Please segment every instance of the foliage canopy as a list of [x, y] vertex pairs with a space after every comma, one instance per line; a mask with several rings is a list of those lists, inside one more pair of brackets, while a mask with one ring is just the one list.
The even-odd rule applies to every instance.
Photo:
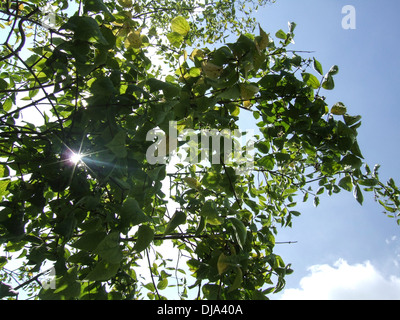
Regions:
[[[359, 203], [363, 203], [363, 189], [373, 192], [388, 214], [398, 218], [399, 191], [392, 179], [385, 185], [378, 178], [378, 167], [371, 169], [365, 164], [357, 142], [357, 131], [362, 117], [348, 115], [346, 106], [341, 101], [329, 107], [320, 91], [333, 89], [338, 67], [334, 65], [326, 74], [316, 58], [304, 58], [288, 48], [294, 38], [295, 23], [289, 23], [288, 31], [280, 30], [271, 36], [251, 18], [251, 11], [269, 1], [176, 1], [88, 0], [78, 1], [56, 0], [45, 10], [46, 0], [8, 1], [0, 3], [0, 27], [3, 33], [0, 60], [0, 242], [3, 249], [0, 259], [0, 298], [13, 298], [22, 287], [28, 294], [41, 299], [138, 299], [146, 297], [163, 300], [165, 289], [175, 287], [181, 298], [222, 299], [263, 299], [284, 287], [285, 277], [293, 271], [274, 250], [278, 226], [290, 226], [299, 212], [295, 210], [296, 201], [312, 199], [317, 206], [321, 193], [336, 194], [343, 190], [352, 192]], [[165, 163], [152, 163], [145, 154], [155, 142], [148, 139], [148, 132], [157, 128], [168, 134], [171, 122], [175, 122], [179, 133], [189, 129], [198, 136], [202, 130], [210, 130], [226, 144], [219, 132], [239, 130], [238, 121], [243, 112], [254, 116], [259, 132], [255, 137], [252, 170], [239, 171], [243, 163], [225, 161], [224, 150], [206, 154], [212, 164], [179, 162], [169, 172]], [[49, 287], [40, 282], [50, 265], [55, 271], [55, 287]], [[166, 152], [173, 154], [176, 148], [190, 154], [190, 143], [181, 139], [176, 146], [167, 145]], [[6, 266], [17, 252], [23, 263], [17, 271]], [[176, 262], [164, 257], [166, 243], [176, 249]], [[26, 110], [36, 110], [40, 121], [24, 117]], [[10, 278], [18, 278], [21, 285], [11, 289]], [[149, 278], [138, 272], [147, 267]], [[246, 146], [240, 146], [240, 152], [246, 153]], [[195, 150], [203, 151], [199, 141]]]

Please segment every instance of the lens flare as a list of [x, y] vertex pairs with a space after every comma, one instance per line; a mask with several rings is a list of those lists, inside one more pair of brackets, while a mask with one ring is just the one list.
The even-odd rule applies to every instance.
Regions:
[[77, 164], [82, 160], [82, 155], [78, 153], [72, 153], [69, 159], [72, 163], [76, 165]]

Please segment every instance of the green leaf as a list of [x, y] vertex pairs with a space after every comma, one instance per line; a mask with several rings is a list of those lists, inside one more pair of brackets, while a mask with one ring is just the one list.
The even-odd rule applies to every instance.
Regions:
[[256, 143], [255, 142], [255, 147], [261, 152], [265, 154], [268, 154], [270, 149], [270, 143], [267, 141], [260, 141]]
[[91, 281], [106, 281], [111, 279], [111, 278], [115, 276], [119, 269], [120, 265], [119, 263], [114, 264], [104, 260], [101, 260], [103, 261], [98, 262], [93, 270], [87, 275], [85, 279]]
[[190, 177], [187, 177], [183, 178], [183, 180], [189, 187], [194, 189], [199, 190], [201, 189], [201, 184], [197, 179]]
[[345, 105], [341, 102], [337, 102], [339, 103], [334, 104], [332, 108], [331, 109], [331, 113], [335, 115], [345, 115], [347, 111], [347, 109]]
[[84, 250], [91, 252], [94, 251], [101, 241], [105, 238], [106, 234], [103, 232], [97, 231], [93, 231], [95, 232], [85, 232], [76, 242], [72, 244], [72, 247]]
[[101, 32], [98, 24], [96, 20], [90, 17], [84, 16], [72, 16], [67, 23], [63, 25], [61, 29], [71, 30], [74, 31], [74, 35], [75, 39], [95, 43], [97, 42], [105, 45], [109, 45], [107, 41]]
[[126, 227], [138, 225], [142, 223], [151, 221], [151, 219], [147, 216], [145, 214], [140, 207], [138, 203], [135, 199], [131, 198], [127, 198], [129, 199], [126, 199], [121, 209], [120, 213], [121, 219], [121, 223], [123, 227]]
[[171, 32], [167, 34], [167, 38], [172, 45], [178, 48], [180, 47], [184, 39], [184, 37], [180, 34], [176, 32]]
[[352, 154], [349, 154], [345, 156], [340, 162], [342, 165], [346, 165], [350, 166], [355, 169], [360, 169], [362, 165], [363, 164], [361, 159], [356, 156]]
[[186, 223], [186, 215], [185, 213], [180, 211], [176, 211], [169, 222], [165, 230], [164, 234], [169, 234], [173, 232], [179, 225]]
[[154, 92], [157, 91], [162, 90], [166, 98], [169, 99], [176, 97], [180, 92], [180, 88], [170, 83], [159, 80], [154, 78], [147, 79], [147, 83], [150, 87], [150, 92]]
[[81, 285], [78, 281], [78, 274], [77, 269], [76, 267], [72, 267], [57, 281], [57, 285], [56, 290], [52, 293], [56, 294], [60, 294], [61, 297], [71, 299], [79, 296], [81, 292]]
[[127, 156], [126, 143], [126, 133], [123, 131], [119, 131], [114, 137], [111, 142], [110, 142], [105, 146], [110, 149], [115, 156], [119, 158], [124, 158]]
[[13, 102], [11, 98], [7, 98], [4, 102], [2, 106], [3, 110], [7, 112], [9, 112], [11, 110], [13, 103]]
[[61, 222], [57, 223], [54, 229], [55, 233], [62, 235], [65, 239], [69, 240], [71, 237], [75, 229], [77, 222], [77, 221], [73, 214], [68, 214]]
[[125, 48], [128, 49], [133, 48], [137, 49], [141, 48], [143, 44], [141, 36], [140, 31], [131, 31], [127, 36], [124, 43]]
[[210, 200], [208, 200], [202, 207], [200, 213], [201, 216], [206, 218], [207, 219], [207, 223], [214, 225], [220, 225], [223, 221], [221, 217], [219, 217], [219, 213], [214, 202]]
[[223, 67], [219, 66], [207, 61], [203, 61], [202, 64], [202, 70], [206, 77], [213, 79], [216, 79], [220, 77], [223, 71]]
[[292, 34], [295, 29], [297, 25], [295, 22], [288, 22], [288, 26], [290, 34], [291, 32]]
[[345, 114], [344, 113], [343, 118], [347, 126], [351, 126], [361, 120], [362, 117], [360, 115], [354, 116], [352, 116]]
[[320, 201], [319, 197], [315, 196], [313, 202], [314, 206], [317, 207], [318, 207], [319, 203], [320, 205]]
[[201, 74], [201, 69], [196, 67], [193, 67], [189, 69], [189, 73], [190, 77], [199, 77]]
[[1, 200], [2, 196], [4, 196], [8, 194], [7, 188], [10, 182], [10, 180], [0, 180], [0, 198]]
[[320, 83], [318, 79], [313, 75], [309, 73], [302, 73], [303, 80], [305, 81], [307, 85], [312, 87], [314, 89], [318, 89], [320, 87]]
[[321, 64], [314, 56], [313, 60], [314, 64], [314, 69], [321, 75], [323, 75], [323, 69]]
[[171, 21], [171, 27], [172, 31], [177, 33], [183, 36], [185, 36], [189, 33], [190, 29], [190, 25], [189, 24], [185, 18], [181, 16], [178, 16]]
[[358, 186], [360, 185], [357, 185], [354, 190], [354, 196], [358, 202], [362, 205], [363, 204], [363, 200], [364, 200], [362, 192], [360, 187]]
[[158, 290], [163, 290], [167, 288], [168, 284], [168, 279], [166, 278], [158, 282], [157, 287]]
[[240, 87], [239, 85], [235, 85], [227, 88], [220, 93], [218, 95], [219, 98], [226, 99], [230, 99], [232, 100], [237, 99], [239, 98], [241, 93], [240, 91]]
[[259, 92], [259, 88], [256, 84], [242, 83], [239, 85], [240, 89], [240, 94], [242, 99], [247, 100], [254, 98], [255, 94]]
[[221, 253], [218, 259], [217, 264], [217, 268], [219, 275], [221, 275], [228, 269], [230, 265], [230, 261], [229, 257], [225, 256], [225, 254], [223, 253]]
[[257, 159], [257, 164], [267, 170], [273, 170], [275, 163], [274, 157], [271, 155], [267, 155], [262, 158], [258, 160]]
[[102, 100], [103, 99], [107, 100], [107, 99], [111, 97], [115, 94], [116, 90], [113, 83], [111, 79], [107, 77], [99, 77], [101, 78], [97, 78], [91, 85], [90, 88], [90, 92], [95, 96], [96, 100], [100, 100], [100, 102], [103, 106], [106, 101]]
[[101, 12], [105, 13], [109, 21], [113, 21], [115, 20], [111, 13], [107, 7], [103, 2], [102, 0], [85, 0], [84, 3], [84, 11], [85, 13], [90, 11], [91, 12]]
[[107, 261], [113, 264], [117, 264], [121, 261], [123, 257], [122, 252], [120, 246], [120, 237], [119, 232], [112, 232], [104, 238], [98, 245], [94, 251], [95, 254], [97, 254]]
[[280, 31], [276, 32], [275, 36], [280, 39], [286, 40], [287, 38], [287, 36], [286, 32], [282, 31], [284, 30], [278, 30]]
[[370, 179], [362, 179], [358, 180], [358, 184], [369, 187], [372, 187], [377, 185], [379, 181], [377, 179], [373, 178], [368, 178]]
[[6, 80], [5, 82], [5, 80], [0, 78], [0, 90], [6, 90], [8, 88], [8, 84]]
[[353, 189], [353, 185], [352, 180], [350, 176], [346, 176], [340, 180], [338, 185], [345, 190], [349, 191], [349, 192]]
[[337, 65], [333, 65], [335, 66], [332, 66], [328, 73], [328, 74], [332, 76], [338, 74], [339, 70], [339, 67]]
[[335, 84], [334, 83], [333, 77], [329, 74], [324, 78], [323, 84], [322, 82], [322, 87], [327, 90], [331, 90], [334, 89]]
[[133, 248], [134, 251], [139, 252], [140, 252], [146, 249], [151, 243], [154, 239], [154, 230], [150, 227], [147, 225], [141, 225], [138, 230], [137, 235], [137, 239], [135, 244]]
[[17, 296], [18, 294], [18, 292], [13, 291], [11, 286], [5, 284], [1, 282], [0, 285], [0, 299], [7, 297], [13, 296]]
[[241, 285], [243, 281], [243, 273], [241, 268], [237, 267], [236, 270], [237, 270], [235, 279], [232, 285], [230, 286], [229, 287], [228, 292], [231, 292], [241, 287]]
[[245, 244], [247, 235], [247, 231], [245, 226], [239, 219], [235, 218], [229, 218], [228, 221], [230, 221], [234, 230], [234, 234], [237, 241], [242, 250], [243, 249]]

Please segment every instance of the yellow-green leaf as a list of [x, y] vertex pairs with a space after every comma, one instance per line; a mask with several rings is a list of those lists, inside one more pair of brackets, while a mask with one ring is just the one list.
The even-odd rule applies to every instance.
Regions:
[[176, 211], [175, 213], [169, 222], [164, 233], [167, 234], [171, 233], [172, 232], [180, 225], [185, 223], [186, 221], [186, 214], [180, 211]]
[[194, 63], [195, 59], [202, 60], [205, 56], [205, 52], [200, 49], [194, 49], [190, 56], [189, 57]]
[[9, 111], [11, 110], [12, 106], [12, 100], [11, 98], [7, 98], [4, 102], [2, 107], [4, 111], [8, 112]]
[[230, 264], [229, 263], [229, 258], [222, 253], [221, 254], [218, 259], [217, 266], [218, 272], [220, 275], [224, 273], [228, 268]]
[[241, 269], [242, 268], [236, 267], [237, 271], [235, 279], [233, 283], [229, 288], [228, 292], [231, 292], [237, 289], [241, 286], [243, 279], [243, 273]]
[[131, 0], [118, 0], [118, 2], [122, 7], [127, 8], [131, 8], [133, 5], [133, 1]]
[[183, 36], [186, 36], [190, 30], [190, 26], [186, 19], [184, 17], [180, 16], [178, 16], [171, 21], [171, 25], [172, 31], [178, 33]]
[[200, 182], [195, 179], [195, 178], [190, 177], [186, 177], [183, 179], [188, 185], [188, 186], [194, 189], [200, 190], [201, 186]]
[[259, 92], [259, 87], [253, 84], [240, 84], [240, 90], [241, 98], [247, 100], [248, 100], [254, 97], [255, 94]]
[[127, 36], [124, 43], [126, 49], [134, 48], [137, 49], [141, 48], [142, 44], [142, 40], [141, 36], [140, 31], [131, 31]]
[[332, 114], [337, 115], [342, 115], [346, 114], [347, 110], [346, 106], [341, 102], [337, 102], [332, 108], [331, 111]]
[[267, 33], [259, 26], [260, 34], [259, 39], [258, 37], [258, 41], [256, 44], [259, 51], [261, 51], [267, 48], [269, 44], [269, 37]]
[[206, 76], [212, 79], [214, 79], [218, 78], [221, 74], [223, 70], [223, 68], [214, 64], [210, 62], [203, 62], [202, 65], [202, 70]]

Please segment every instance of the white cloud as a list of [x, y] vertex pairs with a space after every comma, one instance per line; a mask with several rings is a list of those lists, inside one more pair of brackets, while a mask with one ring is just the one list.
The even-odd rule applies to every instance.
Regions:
[[344, 259], [340, 259], [331, 266], [327, 264], [310, 266], [309, 270], [310, 274], [304, 277], [300, 281], [300, 288], [290, 288], [283, 291], [281, 298], [283, 300], [382, 300], [396, 300], [400, 299], [400, 277], [392, 276], [385, 278], [369, 261], [359, 264], [349, 265]]

